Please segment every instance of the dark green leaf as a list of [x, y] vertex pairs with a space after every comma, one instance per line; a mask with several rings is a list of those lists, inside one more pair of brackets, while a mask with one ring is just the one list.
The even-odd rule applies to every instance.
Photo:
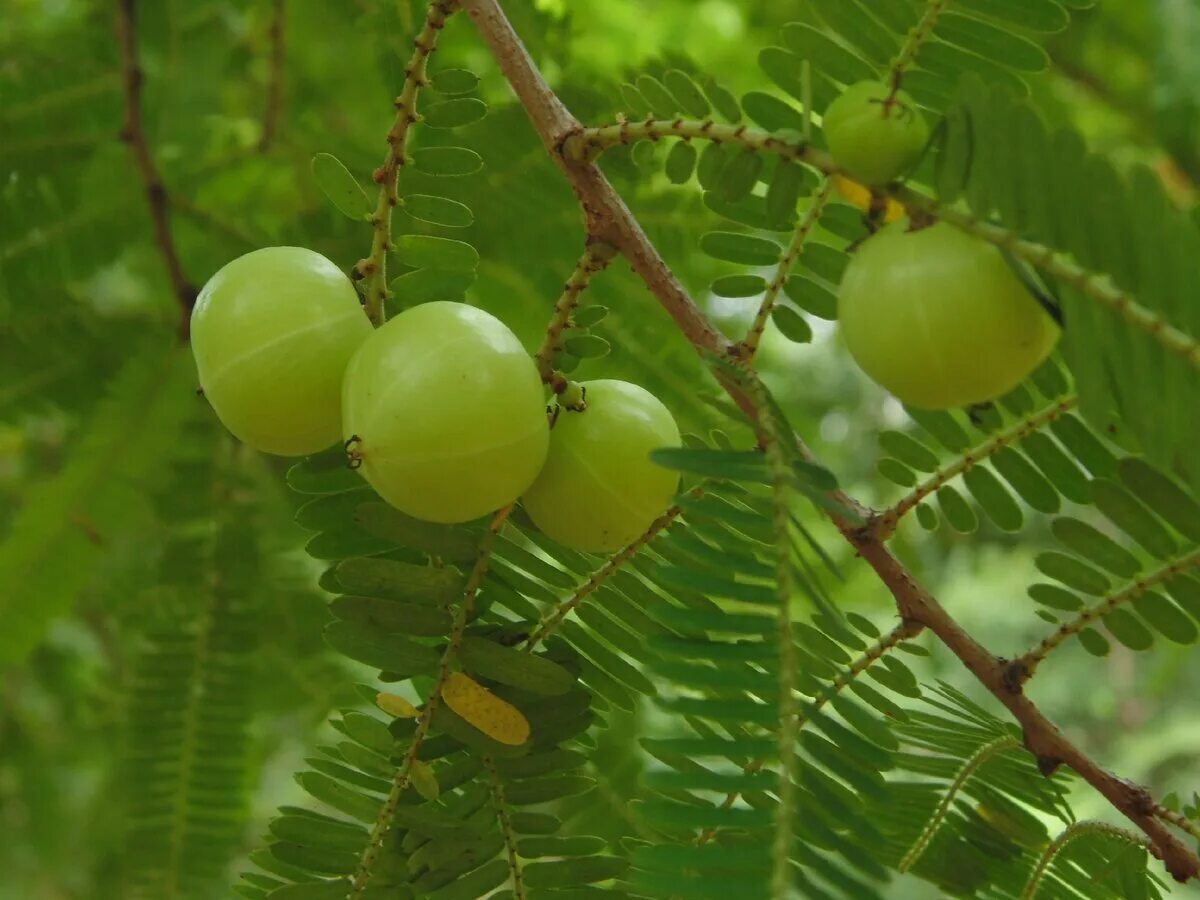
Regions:
[[768, 266], [777, 262], [781, 252], [779, 245], [767, 239], [733, 232], [711, 232], [701, 237], [700, 246], [705, 253], [718, 259], [754, 266]]
[[781, 333], [789, 340], [795, 343], [811, 343], [813, 336], [812, 330], [805, 318], [789, 307], [777, 303], [772, 310], [771, 316], [772, 320]]
[[337, 579], [348, 593], [444, 606], [458, 599], [462, 592], [464, 580], [460, 573], [452, 569], [415, 565], [394, 560], [371, 558], [346, 559], [337, 568]]
[[695, 167], [698, 154], [695, 148], [689, 141], [677, 141], [670, 151], [665, 162], [665, 172], [669, 180], [674, 184], [684, 184], [689, 180]]
[[460, 643], [459, 656], [465, 668], [470, 672], [491, 680], [521, 688], [539, 694], [562, 694], [574, 688], [575, 679], [566, 669], [545, 658], [481, 638], [465, 636]]
[[1062, 582], [1068, 586], [1087, 594], [1104, 595], [1111, 584], [1102, 573], [1074, 557], [1054, 551], [1040, 553], [1036, 559], [1037, 568], [1046, 575]]
[[711, 108], [709, 102], [699, 87], [686, 73], [678, 69], [673, 69], [666, 72], [663, 79], [665, 86], [679, 103], [688, 115], [698, 118], [702, 118], [708, 115]]
[[762, 294], [766, 289], [767, 285], [765, 279], [757, 275], [729, 275], [718, 278], [714, 281], [711, 288], [713, 293], [718, 296], [730, 298], [743, 298], [756, 296]]
[[[478, 552], [476, 536], [459, 527], [435, 524], [410, 517], [391, 506], [380, 502], [358, 503], [354, 514], [354, 521], [367, 532], [396, 543], [401, 546], [414, 548], [439, 559], [456, 562], [469, 562], [474, 560]], [[446, 581], [457, 583], [450, 573], [443, 571]], [[381, 575], [387, 567], [374, 567], [375, 572]]]
[[335, 649], [351, 658], [382, 670], [431, 673], [436, 671], [440, 656], [433, 648], [422, 645], [398, 635], [381, 633], [369, 627], [358, 623], [341, 621], [327, 626], [324, 635], [327, 643]]
[[532, 888], [568, 887], [572, 885], [592, 883], [621, 877], [626, 871], [629, 865], [627, 861], [618, 857], [593, 856], [572, 860], [566, 863], [554, 862], [538, 862], [529, 864], [524, 868], [525, 883]]
[[334, 599], [330, 604], [330, 611], [341, 620], [355, 623], [365, 629], [376, 629], [388, 633], [400, 633], [418, 636], [436, 637], [448, 634], [452, 623], [452, 617], [447, 610], [433, 606], [372, 597], [352, 596], [343, 596]]
[[1056, 538], [1074, 552], [1116, 575], [1127, 579], [1135, 576], [1142, 567], [1136, 557], [1092, 526], [1080, 520], [1068, 517], [1061, 517], [1052, 522], [1052, 530]]

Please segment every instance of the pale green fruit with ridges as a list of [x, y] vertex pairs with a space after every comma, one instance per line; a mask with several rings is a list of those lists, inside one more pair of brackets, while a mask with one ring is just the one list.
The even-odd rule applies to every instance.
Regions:
[[243, 442], [261, 451], [286, 456], [304, 455], [325, 449], [339, 439], [341, 428], [341, 381], [347, 362], [372, 331], [350, 279], [331, 261], [308, 248], [271, 247], [250, 252], [226, 264], [203, 286], [192, 312], [190, 334], [201, 387], [223, 424]]
[[599, 380], [584, 383], [586, 408], [582, 411], [561, 410], [551, 433], [549, 454], [538, 478], [521, 499], [524, 507], [539, 530], [565, 546], [591, 552], [612, 552], [625, 547], [647, 531], [650, 525], [668, 508], [678, 487], [679, 474], [650, 461], [651, 450], [680, 446], [680, 434], [671, 413], [655, 396], [637, 385], [615, 380]]
[[828, 107], [822, 121], [822, 128], [835, 162], [853, 178], [868, 185], [878, 186], [890, 183], [912, 168], [919, 159], [929, 138], [928, 125], [911, 97], [900, 90], [888, 104], [892, 89], [882, 82], [864, 81], [847, 87]]
[[360, 472], [384, 499], [404, 513], [430, 522], [455, 523], [475, 519], [514, 501], [533, 481], [545, 461], [549, 439], [544, 392], [535, 364], [511, 330], [488, 312], [460, 303], [437, 300], [410, 308], [384, 325], [365, 342], [348, 365], [343, 384], [343, 435], [361, 461]]
[[1026, 288], [996, 247], [943, 222], [911, 232], [908, 220], [901, 220], [863, 242], [845, 271], [839, 293], [838, 319], [847, 348], [864, 372], [903, 402], [924, 409], [943, 409], [990, 401], [1006, 393], [1026, 377], [1052, 352], [1059, 328]]

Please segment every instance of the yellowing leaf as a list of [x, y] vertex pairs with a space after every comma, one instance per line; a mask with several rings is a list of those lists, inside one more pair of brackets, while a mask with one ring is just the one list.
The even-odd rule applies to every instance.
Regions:
[[410, 770], [410, 782], [417, 792], [425, 799], [431, 801], [436, 800], [440, 793], [440, 787], [433, 769], [426, 763], [420, 760], [413, 760]]
[[419, 710], [404, 698], [397, 695], [380, 692], [376, 698], [376, 704], [384, 712], [396, 718], [411, 718], [419, 715]]
[[449, 675], [442, 689], [442, 697], [449, 708], [480, 731], [499, 742], [514, 746], [525, 743], [530, 733], [530, 725], [522, 713], [515, 707], [498, 697], [466, 675], [460, 672], [454, 672]]
[[[853, 180], [841, 175], [834, 175], [833, 179], [835, 187], [839, 193], [847, 202], [865, 212], [870, 210], [872, 199], [871, 190]], [[887, 224], [905, 217], [905, 208], [896, 200], [888, 198], [886, 211], [884, 219]]]

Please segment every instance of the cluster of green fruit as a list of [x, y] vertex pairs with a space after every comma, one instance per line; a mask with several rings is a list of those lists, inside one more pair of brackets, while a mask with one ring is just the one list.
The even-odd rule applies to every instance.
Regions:
[[[669, 504], [679, 477], [649, 461], [651, 449], [679, 445], [679, 432], [668, 410], [653, 395], [632, 384], [604, 379], [579, 386], [587, 403], [548, 423], [541, 378], [514, 334], [493, 315], [458, 302], [430, 302], [406, 311], [373, 332], [349, 279], [325, 257], [303, 248], [275, 247], [249, 253], [225, 265], [203, 288], [192, 315], [192, 343], [204, 392], [228, 430], [256, 449], [285, 456], [321, 451], [341, 437], [366, 479], [386, 501], [413, 517], [444, 524], [472, 520], [520, 498], [534, 523], [556, 541], [587, 551], [614, 551], [638, 537]], [[990, 401], [1011, 390], [1051, 353], [1061, 331], [995, 247], [946, 224], [899, 219], [865, 240], [846, 269], [839, 292], [839, 320], [847, 348], [866, 373], [912, 407], [941, 409]], [[909, 95], [879, 82], [853, 84], [827, 109], [822, 124], [832, 155], [844, 174], [874, 189], [888, 185], [917, 165], [928, 144], [929, 129]]]
[[489, 313], [462, 303], [437, 301], [410, 308], [373, 331], [348, 277], [320, 253], [297, 247], [272, 247], [251, 252], [225, 265], [202, 289], [192, 315], [191, 337], [202, 389], [224, 425], [242, 441], [264, 452], [288, 456], [310, 454], [344, 439], [351, 459], [380, 496], [404, 513], [430, 522], [453, 523], [474, 520], [519, 498], [534, 523], [551, 538], [576, 549], [611, 553], [639, 537], [669, 504], [678, 486], [678, 475], [649, 461], [652, 449], [680, 445], [679, 429], [663, 403], [639, 386], [609, 379], [579, 385], [586, 402], [577, 410], [565, 408], [551, 429], [538, 369], [510, 329]]
[[[848, 349], [863, 371], [905, 403], [919, 408], [944, 409], [991, 401], [1011, 390], [1052, 353], [1061, 329], [1027, 289], [997, 248], [946, 223], [916, 224], [904, 218], [885, 227], [862, 243], [845, 272], [839, 292], [838, 320]], [[883, 187], [913, 170], [929, 143], [929, 128], [910, 95], [875, 81], [850, 85], [827, 109], [821, 125], [836, 164], [850, 177], [873, 188]]]

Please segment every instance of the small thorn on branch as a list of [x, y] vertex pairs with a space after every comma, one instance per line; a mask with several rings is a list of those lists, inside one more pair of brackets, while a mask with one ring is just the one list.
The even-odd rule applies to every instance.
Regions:
[[1048, 756], [1035, 756], [1037, 766], [1042, 775], [1050, 778], [1062, 766], [1062, 760]]

